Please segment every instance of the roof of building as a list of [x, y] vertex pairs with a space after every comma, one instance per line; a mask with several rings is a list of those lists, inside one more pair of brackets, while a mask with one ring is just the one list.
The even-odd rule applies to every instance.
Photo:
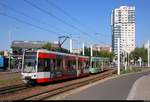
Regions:
[[[44, 44], [48, 43], [47, 41], [13, 41], [11, 45], [12, 48], [26, 48], [29, 49], [29, 48], [42, 48], [42, 47]], [[51, 43], [52, 44], [52, 47], [59, 47], [58, 44]], [[49, 42], [50, 43], [50, 42]]]

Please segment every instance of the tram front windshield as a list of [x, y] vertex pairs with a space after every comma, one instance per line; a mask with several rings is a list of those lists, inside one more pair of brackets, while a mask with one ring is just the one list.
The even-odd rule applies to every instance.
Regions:
[[31, 73], [36, 72], [36, 52], [25, 52], [24, 59], [24, 63], [23, 72], [26, 73]]

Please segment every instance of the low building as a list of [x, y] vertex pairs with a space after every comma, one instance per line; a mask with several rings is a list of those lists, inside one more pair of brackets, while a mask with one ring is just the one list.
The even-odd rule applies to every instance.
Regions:
[[93, 46], [93, 50], [96, 51], [103, 51], [112, 52], [112, 47], [107, 45], [100, 45], [96, 44], [94, 45]]
[[78, 54], [80, 54], [82, 51], [82, 49], [78, 48], [74, 49], [73, 48], [73, 53]]

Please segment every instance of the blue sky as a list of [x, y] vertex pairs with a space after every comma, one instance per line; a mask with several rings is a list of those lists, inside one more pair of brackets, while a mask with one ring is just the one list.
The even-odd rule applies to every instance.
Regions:
[[[111, 20], [111, 11], [116, 8], [118, 8], [121, 6], [135, 6], [136, 10], [136, 46], [140, 46], [148, 40], [150, 39], [150, 33], [149, 35], [150, 29], [149, 30], [150, 24], [150, 14], [149, 12], [150, 8], [149, 3], [150, 5], [150, 0], [47, 0], [51, 2], [53, 3], [46, 2], [46, 0], [26, 0], [33, 3], [39, 7], [54, 15], [54, 16], [58, 18], [55, 18], [45, 13], [38, 10], [22, 0], [0, 0], [0, 10], [0, 14], [6, 14], [12, 17], [14, 17], [20, 20], [19, 22], [14, 19], [4, 16], [0, 15], [0, 50], [7, 50], [9, 47], [9, 34], [11, 34], [11, 41], [14, 40], [18, 40], [43, 41], [54, 41], [58, 40], [58, 36], [61, 35], [71, 35], [75, 39], [86, 42], [86, 44], [107, 44], [111, 45], [111, 28], [110, 24]], [[70, 19], [70, 17], [66, 16], [62, 11], [58, 10], [52, 3], [56, 5], [63, 10], [72, 17], [76, 19], [74, 20]], [[77, 44], [81, 45], [81, 42], [74, 41], [75, 46], [77, 46]], [[65, 23], [60, 22], [60, 19], [64, 22], [68, 24], [69, 25], [63, 24]], [[65, 44], [67, 47], [69, 44], [68, 40]], [[22, 13], [20, 14], [16, 13], [16, 11]], [[25, 17], [23, 14], [27, 15], [29, 17]], [[1, 4], [5, 4], [7, 6], [1, 5]], [[78, 29], [74, 29], [74, 27], [77, 28]], [[50, 32], [53, 31], [55, 32]]]

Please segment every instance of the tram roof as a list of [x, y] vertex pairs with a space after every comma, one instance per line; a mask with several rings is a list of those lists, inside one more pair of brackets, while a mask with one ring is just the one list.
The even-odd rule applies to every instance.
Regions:
[[[69, 56], [77, 56], [77, 55], [71, 54], [70, 54], [59, 52], [52, 51], [44, 49], [38, 49], [37, 52], [40, 53], [38, 52], [51, 53], [60, 55]], [[80, 57], [89, 58], [88, 56], [82, 56], [78, 55], [78, 56]]]

